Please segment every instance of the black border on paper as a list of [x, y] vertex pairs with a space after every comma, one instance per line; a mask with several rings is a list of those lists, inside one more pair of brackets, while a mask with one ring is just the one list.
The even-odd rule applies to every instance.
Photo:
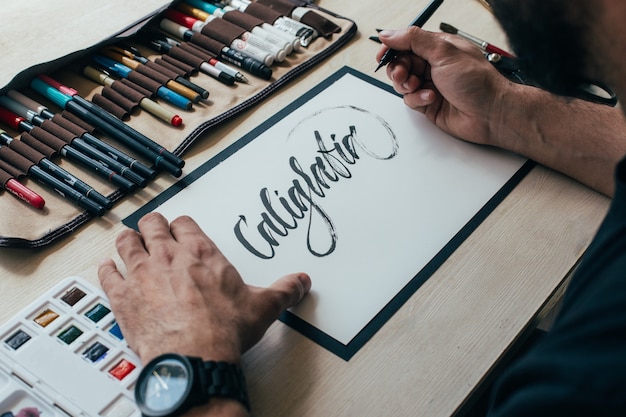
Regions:
[[[346, 361], [351, 359], [445, 261], [515, 187], [536, 164], [529, 159], [506, 183], [468, 222], [381, 310], [347, 345], [340, 342], [289, 311], [285, 311], [281, 316], [280, 320], [313, 341]], [[344, 66], [333, 74], [214, 157], [191, 172], [122, 221], [126, 225], [135, 229], [140, 218], [152, 211], [242, 148], [282, 119], [297, 109], [345, 75], [349, 74], [391, 93], [398, 95], [391, 86], [373, 78], [350, 67]]]

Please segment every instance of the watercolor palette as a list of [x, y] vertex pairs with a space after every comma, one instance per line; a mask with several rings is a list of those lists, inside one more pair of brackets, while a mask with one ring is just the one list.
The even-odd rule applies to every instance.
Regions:
[[0, 328], [0, 417], [92, 416], [105, 417], [136, 417], [141, 415], [134, 402], [133, 390], [136, 379], [140, 371], [140, 361], [127, 345], [111, 311], [108, 301], [101, 290], [80, 277], [67, 277]]

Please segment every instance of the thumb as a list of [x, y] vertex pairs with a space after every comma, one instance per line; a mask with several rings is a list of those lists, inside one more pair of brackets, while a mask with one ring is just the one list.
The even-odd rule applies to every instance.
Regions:
[[272, 322], [285, 310], [299, 303], [309, 291], [311, 288], [311, 278], [305, 273], [288, 274], [279, 279], [267, 288], [261, 290], [261, 297], [262, 301], [260, 306], [262, 309], [260, 315], [265, 321]]
[[276, 281], [267, 289], [271, 296], [275, 316], [277, 317], [282, 311], [299, 303], [309, 291], [312, 285], [310, 277], [305, 273], [295, 273], [284, 276]]

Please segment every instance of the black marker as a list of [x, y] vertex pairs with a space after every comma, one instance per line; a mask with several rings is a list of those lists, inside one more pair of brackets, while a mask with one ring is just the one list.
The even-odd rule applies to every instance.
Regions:
[[[112, 137], [118, 140], [135, 151], [151, 159], [156, 166], [167, 171], [176, 177], [182, 176], [182, 171], [180, 167], [176, 166], [167, 160], [164, 155], [159, 154], [127, 134], [110, 123], [77, 103], [73, 98], [62, 93], [44, 82], [37, 77], [30, 82], [33, 89], [51, 100], [56, 104], [72, 113], [93, 126], [100, 129]], [[125, 126], [121, 121], [114, 119]]]
[[[430, 4], [419, 14], [409, 26], [422, 27], [438, 8], [443, 2], [443, 0], [432, 0]], [[392, 49], [388, 49], [384, 54], [379, 62], [379, 64], [375, 71], [376, 72], [382, 67], [386, 65], [394, 59], [397, 55], [398, 51]]]

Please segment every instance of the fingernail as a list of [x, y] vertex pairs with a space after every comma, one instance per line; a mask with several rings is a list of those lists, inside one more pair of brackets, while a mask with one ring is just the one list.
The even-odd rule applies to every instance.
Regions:
[[380, 37], [388, 37], [392, 36], [394, 32], [390, 30], [383, 30], [377, 35]]

